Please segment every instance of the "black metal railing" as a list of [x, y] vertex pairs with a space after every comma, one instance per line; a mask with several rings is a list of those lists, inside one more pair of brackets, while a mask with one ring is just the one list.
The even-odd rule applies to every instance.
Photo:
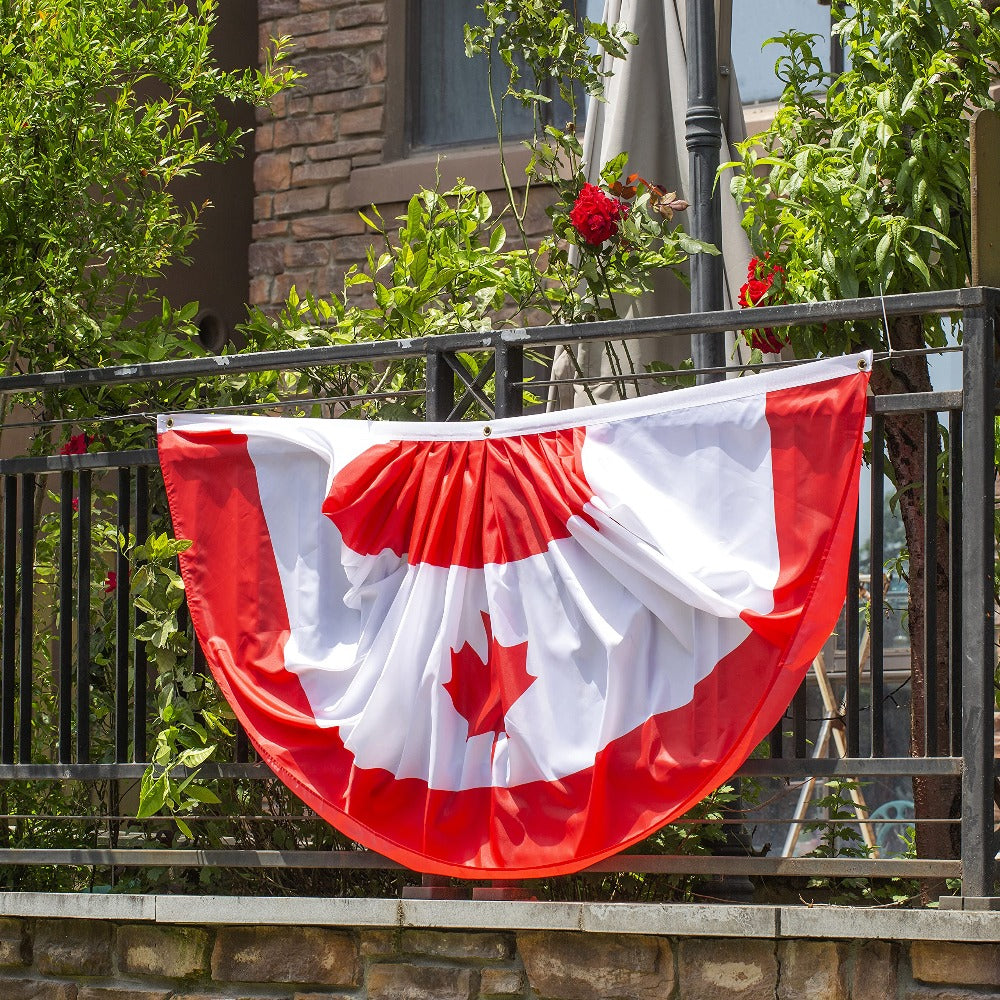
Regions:
[[[722, 856], [625, 854], [598, 864], [589, 871], [719, 875], [960, 879], [964, 897], [995, 896], [994, 760], [995, 328], [1000, 290], [973, 288], [944, 292], [556, 327], [457, 334], [427, 338], [189, 360], [0, 378], [0, 394], [84, 392], [115, 384], [208, 380], [256, 371], [293, 371], [422, 356], [426, 362], [424, 416], [434, 420], [461, 419], [464, 415], [511, 416], [521, 412], [525, 388], [546, 389], [549, 379], [525, 379], [525, 358], [558, 345], [739, 330], [747, 327], [855, 324], [871, 329], [899, 316], [950, 315], [961, 328], [962, 389], [870, 398], [870, 490], [862, 498], [870, 529], [856, 534], [846, 595], [842, 653], [831, 656], [826, 679], [809, 677], [763, 750], [739, 770], [777, 796], [808, 781], [847, 783], [854, 793], [881, 781], [904, 793], [914, 781], [941, 780], [962, 788], [955, 811], [916, 817], [913, 824], [944, 824], [960, 832], [960, 849], [933, 857], [880, 857], [877, 850], [781, 857], [757, 852]], [[129, 595], [129, 536], [142, 540], [161, 508], [157, 452], [151, 449], [0, 460], [2, 500], [2, 640], [0, 644], [0, 777], [9, 790], [21, 783], [50, 782], [62, 789], [111, 783], [115, 790], [104, 813], [86, 809], [87, 793], [73, 800], [77, 811], [23, 814], [0, 792], [0, 867], [44, 865], [365, 869], [397, 867], [375, 854], [329, 844], [271, 848], [263, 835], [248, 842], [225, 836], [205, 846], [194, 837], [186, 848], [141, 824], [128, 827], [137, 782], [146, 770], [156, 737], [150, 688], [156, 668], [135, 636], [145, 617]], [[948, 615], [940, 615], [935, 587], [909, 596], [923, 610], [925, 675], [924, 744], [910, 747], [909, 721], [893, 708], [909, 687], [907, 668], [887, 669], [884, 629], [888, 607], [906, 600], [880, 579], [886, 548], [884, 473], [886, 422], [903, 413], [922, 415], [927, 476], [922, 503], [926, 566], [948, 565]], [[872, 816], [853, 799], [849, 821], [783, 810], [734, 812], [724, 822], [782, 830], [837, 822], [858, 828], [900, 821]], [[204, 765], [201, 776], [255, 781], [270, 776], [238, 731], [225, 759]], [[69, 847], [31, 843], [32, 822], [82, 822], [88, 835]], [[815, 756], [812, 748], [834, 730], [843, 754]], [[844, 687], [834, 711], [823, 685]], [[462, 360], [469, 353], [487, 357], [475, 371]], [[620, 377], [630, 383], [654, 376], [641, 372]], [[948, 442], [945, 461], [938, 462], [942, 435]]]

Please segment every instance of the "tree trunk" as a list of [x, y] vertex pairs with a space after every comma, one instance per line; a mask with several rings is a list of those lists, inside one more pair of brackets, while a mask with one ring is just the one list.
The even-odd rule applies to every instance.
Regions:
[[[925, 552], [924, 497], [925, 458], [923, 414], [887, 415], [885, 425], [888, 456], [893, 469], [909, 555], [908, 625], [911, 665], [911, 755], [924, 756], [927, 743], [925, 711], [928, 697], [934, 699], [937, 707], [936, 733], [939, 752], [947, 754], [950, 742], [949, 647], [947, 624], [949, 620], [949, 546], [947, 521], [940, 515], [933, 527], [936, 534], [936, 567], [926, 567]], [[874, 364], [870, 386], [876, 395], [929, 392], [931, 385], [926, 355], [909, 355]], [[959, 785], [954, 777], [915, 777], [913, 781], [916, 818], [949, 818]], [[930, 858], [957, 858], [957, 841], [950, 824], [916, 824], [918, 856]], [[934, 691], [927, 690], [927, 666], [924, 647], [925, 619], [923, 596], [928, 579], [937, 615], [936, 645], [932, 653], [937, 668]], [[892, 348], [901, 351], [925, 346], [920, 317], [901, 317], [892, 322]], [[941, 448], [935, 435], [932, 452], [936, 460]], [[926, 888], [928, 895], [936, 895], [936, 889]]]

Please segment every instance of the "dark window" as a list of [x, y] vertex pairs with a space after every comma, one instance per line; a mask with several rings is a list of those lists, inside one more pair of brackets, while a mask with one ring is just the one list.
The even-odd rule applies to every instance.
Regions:
[[[411, 0], [408, 54], [409, 75], [408, 144], [414, 150], [466, 144], [483, 144], [495, 139], [495, 127], [490, 107], [486, 63], [484, 57], [466, 58], [464, 46], [463, 27], [466, 23], [481, 23], [482, 15], [476, 8], [476, 0]], [[505, 138], [516, 138], [530, 135], [532, 128], [532, 111], [509, 99], [504, 106]], [[568, 119], [568, 110], [556, 93], [552, 104], [546, 106], [546, 118], [560, 123]], [[601, 0], [577, 0], [579, 12], [597, 18], [603, 6]], [[493, 84], [497, 100], [507, 84], [504, 68], [501, 63], [497, 70], [502, 78]], [[581, 101], [578, 111], [579, 123], [585, 118], [585, 106]]]

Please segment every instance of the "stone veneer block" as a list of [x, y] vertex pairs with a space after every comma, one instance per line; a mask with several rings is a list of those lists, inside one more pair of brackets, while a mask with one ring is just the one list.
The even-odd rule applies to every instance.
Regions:
[[480, 994], [484, 996], [519, 996], [523, 994], [525, 985], [524, 971], [518, 969], [487, 967], [482, 970], [480, 978]]
[[349, 993], [320, 993], [310, 992], [308, 993], [296, 992], [291, 1000], [355, 1000], [354, 995]]
[[682, 939], [679, 944], [679, 979], [681, 995], [686, 998], [710, 998], [714, 1000], [773, 1000], [778, 980], [778, 968], [774, 941], [736, 940], [729, 938], [715, 939]]
[[124, 989], [88, 986], [79, 986], [77, 994], [77, 1000], [168, 1000], [173, 994], [172, 989]]
[[851, 996], [852, 1000], [895, 1000], [897, 993], [898, 948], [896, 944], [883, 941], [869, 941], [861, 944], [855, 956]]
[[125, 925], [118, 929], [118, 961], [120, 970], [139, 976], [155, 976], [178, 979], [187, 979], [207, 974], [209, 967], [209, 937], [206, 931], [197, 928], [147, 925]]
[[477, 990], [473, 970], [449, 966], [423, 966], [385, 963], [369, 966], [367, 978], [367, 1000], [470, 1000]]
[[846, 945], [838, 942], [789, 940], [780, 942], [778, 946], [779, 978], [777, 1000], [847, 1000], [848, 996], [845, 980]]
[[1000, 986], [1000, 947], [994, 944], [980, 944], [945, 942], [927, 942], [921, 941], [912, 943], [910, 951], [914, 979], [928, 983], [953, 984], [971, 986], [979, 985]]
[[212, 977], [219, 981], [318, 984], [338, 986], [357, 986], [359, 981], [358, 948], [351, 936], [343, 932], [314, 927], [226, 926], [219, 929], [211, 960]]
[[641, 935], [612, 935], [554, 932], [518, 934], [518, 949], [523, 959], [529, 984], [536, 993], [547, 1000], [590, 1000], [594, 997], [612, 997], [618, 1000], [659, 1000], [670, 995], [675, 981], [673, 960], [668, 941]]
[[288, 996], [287, 991], [279, 994], [268, 993], [262, 994], [256, 992], [252, 995], [239, 991], [233, 992], [234, 987], [229, 987], [222, 992], [202, 993], [171, 993], [169, 1000], [287, 1000]]
[[403, 931], [400, 948], [403, 953], [440, 958], [467, 959], [478, 959], [494, 961], [510, 959], [513, 954], [513, 941], [511, 937], [498, 934], [416, 930]]
[[909, 989], [904, 993], [905, 1000], [994, 1000], [998, 995], [995, 991], [984, 992], [967, 990], [959, 988], [952, 989], [948, 988], [931, 988], [917, 986]]
[[5, 1000], [77, 1000], [77, 985], [70, 983], [61, 983], [41, 980], [13, 979], [0, 978], [0, 996]]
[[87, 920], [41, 920], [36, 924], [34, 936], [34, 959], [37, 969], [43, 974], [68, 976], [73, 975], [97, 976], [108, 975], [111, 971], [111, 948], [113, 924]]
[[0, 968], [22, 967], [27, 964], [25, 957], [24, 925], [22, 921], [13, 919], [0, 919]]

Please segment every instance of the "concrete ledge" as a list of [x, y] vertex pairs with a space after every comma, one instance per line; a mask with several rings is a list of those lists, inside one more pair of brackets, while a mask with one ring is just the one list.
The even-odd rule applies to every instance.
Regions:
[[205, 925], [272, 925], [393, 927], [401, 924], [400, 901], [392, 899], [321, 898], [303, 897], [159, 896], [155, 896], [155, 918], [158, 923]]
[[13, 892], [0, 892], [0, 916], [16, 917], [69, 918], [135, 921], [155, 921], [157, 897], [147, 895], [63, 893]]
[[782, 937], [849, 938], [897, 940], [971, 941], [975, 942], [1000, 941], [1000, 912], [922, 909], [870, 909], [841, 906], [821, 906], [817, 907], [780, 907], [779, 920]]
[[673, 904], [591, 903], [583, 905], [581, 930], [592, 932], [650, 934], [669, 936], [732, 937], [776, 938], [779, 934], [778, 913], [777, 907], [765, 906], [714, 904]]
[[767, 939], [798, 938], [914, 941], [1000, 942], [1000, 912], [961, 910], [903, 910], [837, 906], [797, 906], [532, 902], [508, 901], [194, 896], [165, 896], [0, 892], [0, 917], [90, 919], [194, 925], [261, 925], [451, 929], [509, 931], [577, 931], [585, 933], [658, 935], [676, 937]]
[[433, 900], [404, 900], [402, 907], [403, 924], [408, 927], [485, 929], [509, 931], [518, 930], [582, 930], [585, 904], [554, 902], [469, 900], [446, 901]]

